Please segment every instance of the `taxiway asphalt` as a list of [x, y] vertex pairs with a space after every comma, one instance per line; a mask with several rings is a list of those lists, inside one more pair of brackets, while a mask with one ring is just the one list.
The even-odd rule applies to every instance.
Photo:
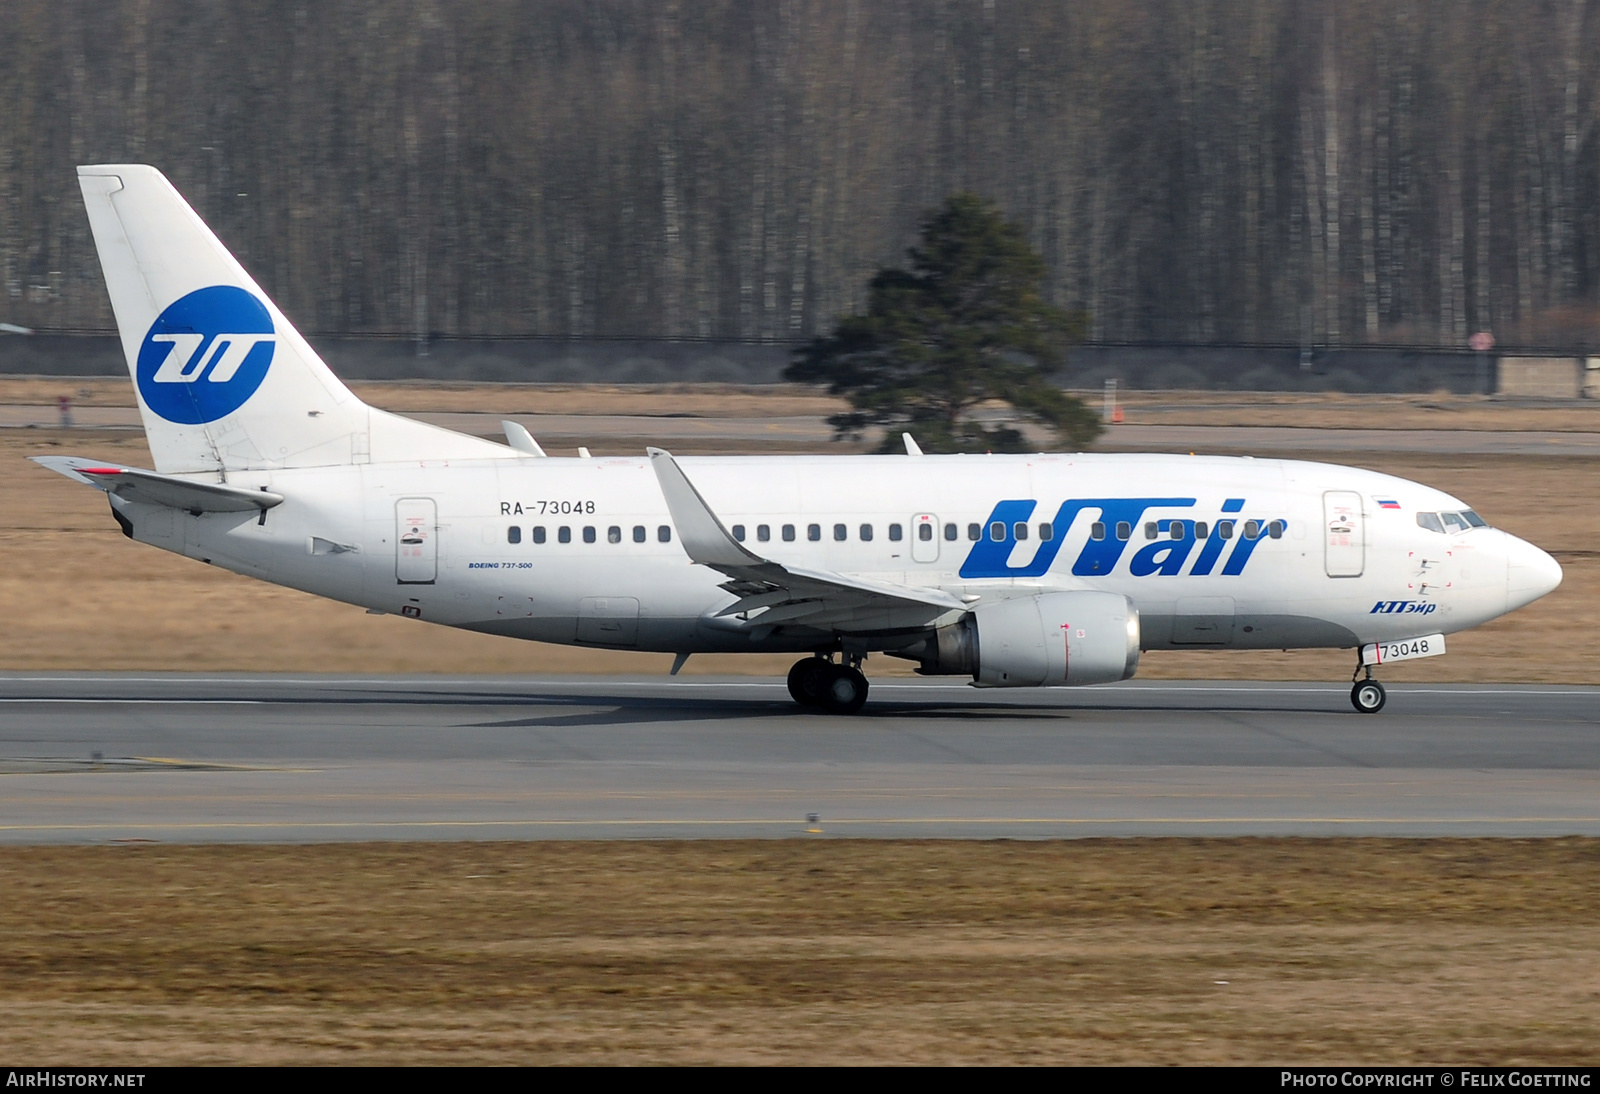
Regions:
[[1110, 687], [1051, 691], [978, 691], [956, 681], [876, 680], [866, 711], [851, 718], [799, 711], [779, 681], [749, 678], [204, 676], [100, 674], [0, 674], [0, 840], [6, 843], [699, 837], [885, 837], [1034, 838], [1153, 835], [1600, 835], [1600, 688], [1396, 684], [1384, 713], [1365, 717], [1350, 710], [1347, 685], [1135, 682]]

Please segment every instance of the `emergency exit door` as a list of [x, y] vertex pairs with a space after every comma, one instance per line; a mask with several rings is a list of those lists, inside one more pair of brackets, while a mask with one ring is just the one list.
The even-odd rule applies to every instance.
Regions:
[[435, 500], [426, 498], [406, 498], [396, 502], [397, 583], [402, 584], [434, 584], [437, 576], [437, 514]]
[[910, 527], [911, 535], [911, 554], [914, 562], [925, 563], [937, 562], [939, 555], [938, 521], [936, 515], [924, 513], [913, 516]]
[[1359, 577], [1364, 571], [1364, 524], [1361, 495], [1351, 491], [1329, 491], [1324, 493], [1324, 527], [1326, 572], [1329, 577]]

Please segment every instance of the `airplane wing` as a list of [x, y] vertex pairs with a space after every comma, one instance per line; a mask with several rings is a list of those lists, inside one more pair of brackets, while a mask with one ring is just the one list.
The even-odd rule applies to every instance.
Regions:
[[32, 461], [75, 480], [131, 501], [138, 501], [193, 512], [237, 512], [269, 509], [283, 502], [283, 495], [267, 491], [253, 491], [221, 484], [203, 483], [146, 470], [132, 468], [71, 456], [35, 456]]
[[717, 614], [718, 618], [741, 619], [755, 630], [786, 624], [840, 630], [860, 630], [923, 626], [950, 612], [966, 611], [966, 604], [958, 597], [939, 589], [912, 587], [784, 564], [758, 556], [734, 539], [667, 450], [649, 447], [648, 452], [680, 539], [691, 560], [730, 577], [721, 587], [740, 598]]

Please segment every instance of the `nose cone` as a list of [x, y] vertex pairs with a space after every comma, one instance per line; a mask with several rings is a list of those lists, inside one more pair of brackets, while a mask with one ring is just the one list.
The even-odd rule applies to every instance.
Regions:
[[1559, 563], [1545, 551], [1527, 542], [1507, 535], [1507, 611], [1515, 610], [1546, 595], [1558, 587], [1562, 580], [1563, 573]]

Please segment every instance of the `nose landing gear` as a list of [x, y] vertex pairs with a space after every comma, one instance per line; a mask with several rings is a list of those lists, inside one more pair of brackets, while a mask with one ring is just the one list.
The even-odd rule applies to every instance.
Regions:
[[799, 705], [821, 709], [833, 714], [853, 714], [859, 711], [866, 701], [869, 688], [868, 681], [858, 666], [862, 658], [854, 657], [846, 664], [835, 663], [830, 657], [821, 654], [799, 660], [788, 673], [787, 683], [790, 694]]
[[1372, 678], [1372, 670], [1370, 666], [1358, 666], [1357, 676], [1365, 669], [1365, 678], [1356, 681], [1351, 692], [1351, 703], [1357, 711], [1364, 714], [1376, 714], [1384, 707], [1386, 700], [1386, 692], [1381, 683]]

